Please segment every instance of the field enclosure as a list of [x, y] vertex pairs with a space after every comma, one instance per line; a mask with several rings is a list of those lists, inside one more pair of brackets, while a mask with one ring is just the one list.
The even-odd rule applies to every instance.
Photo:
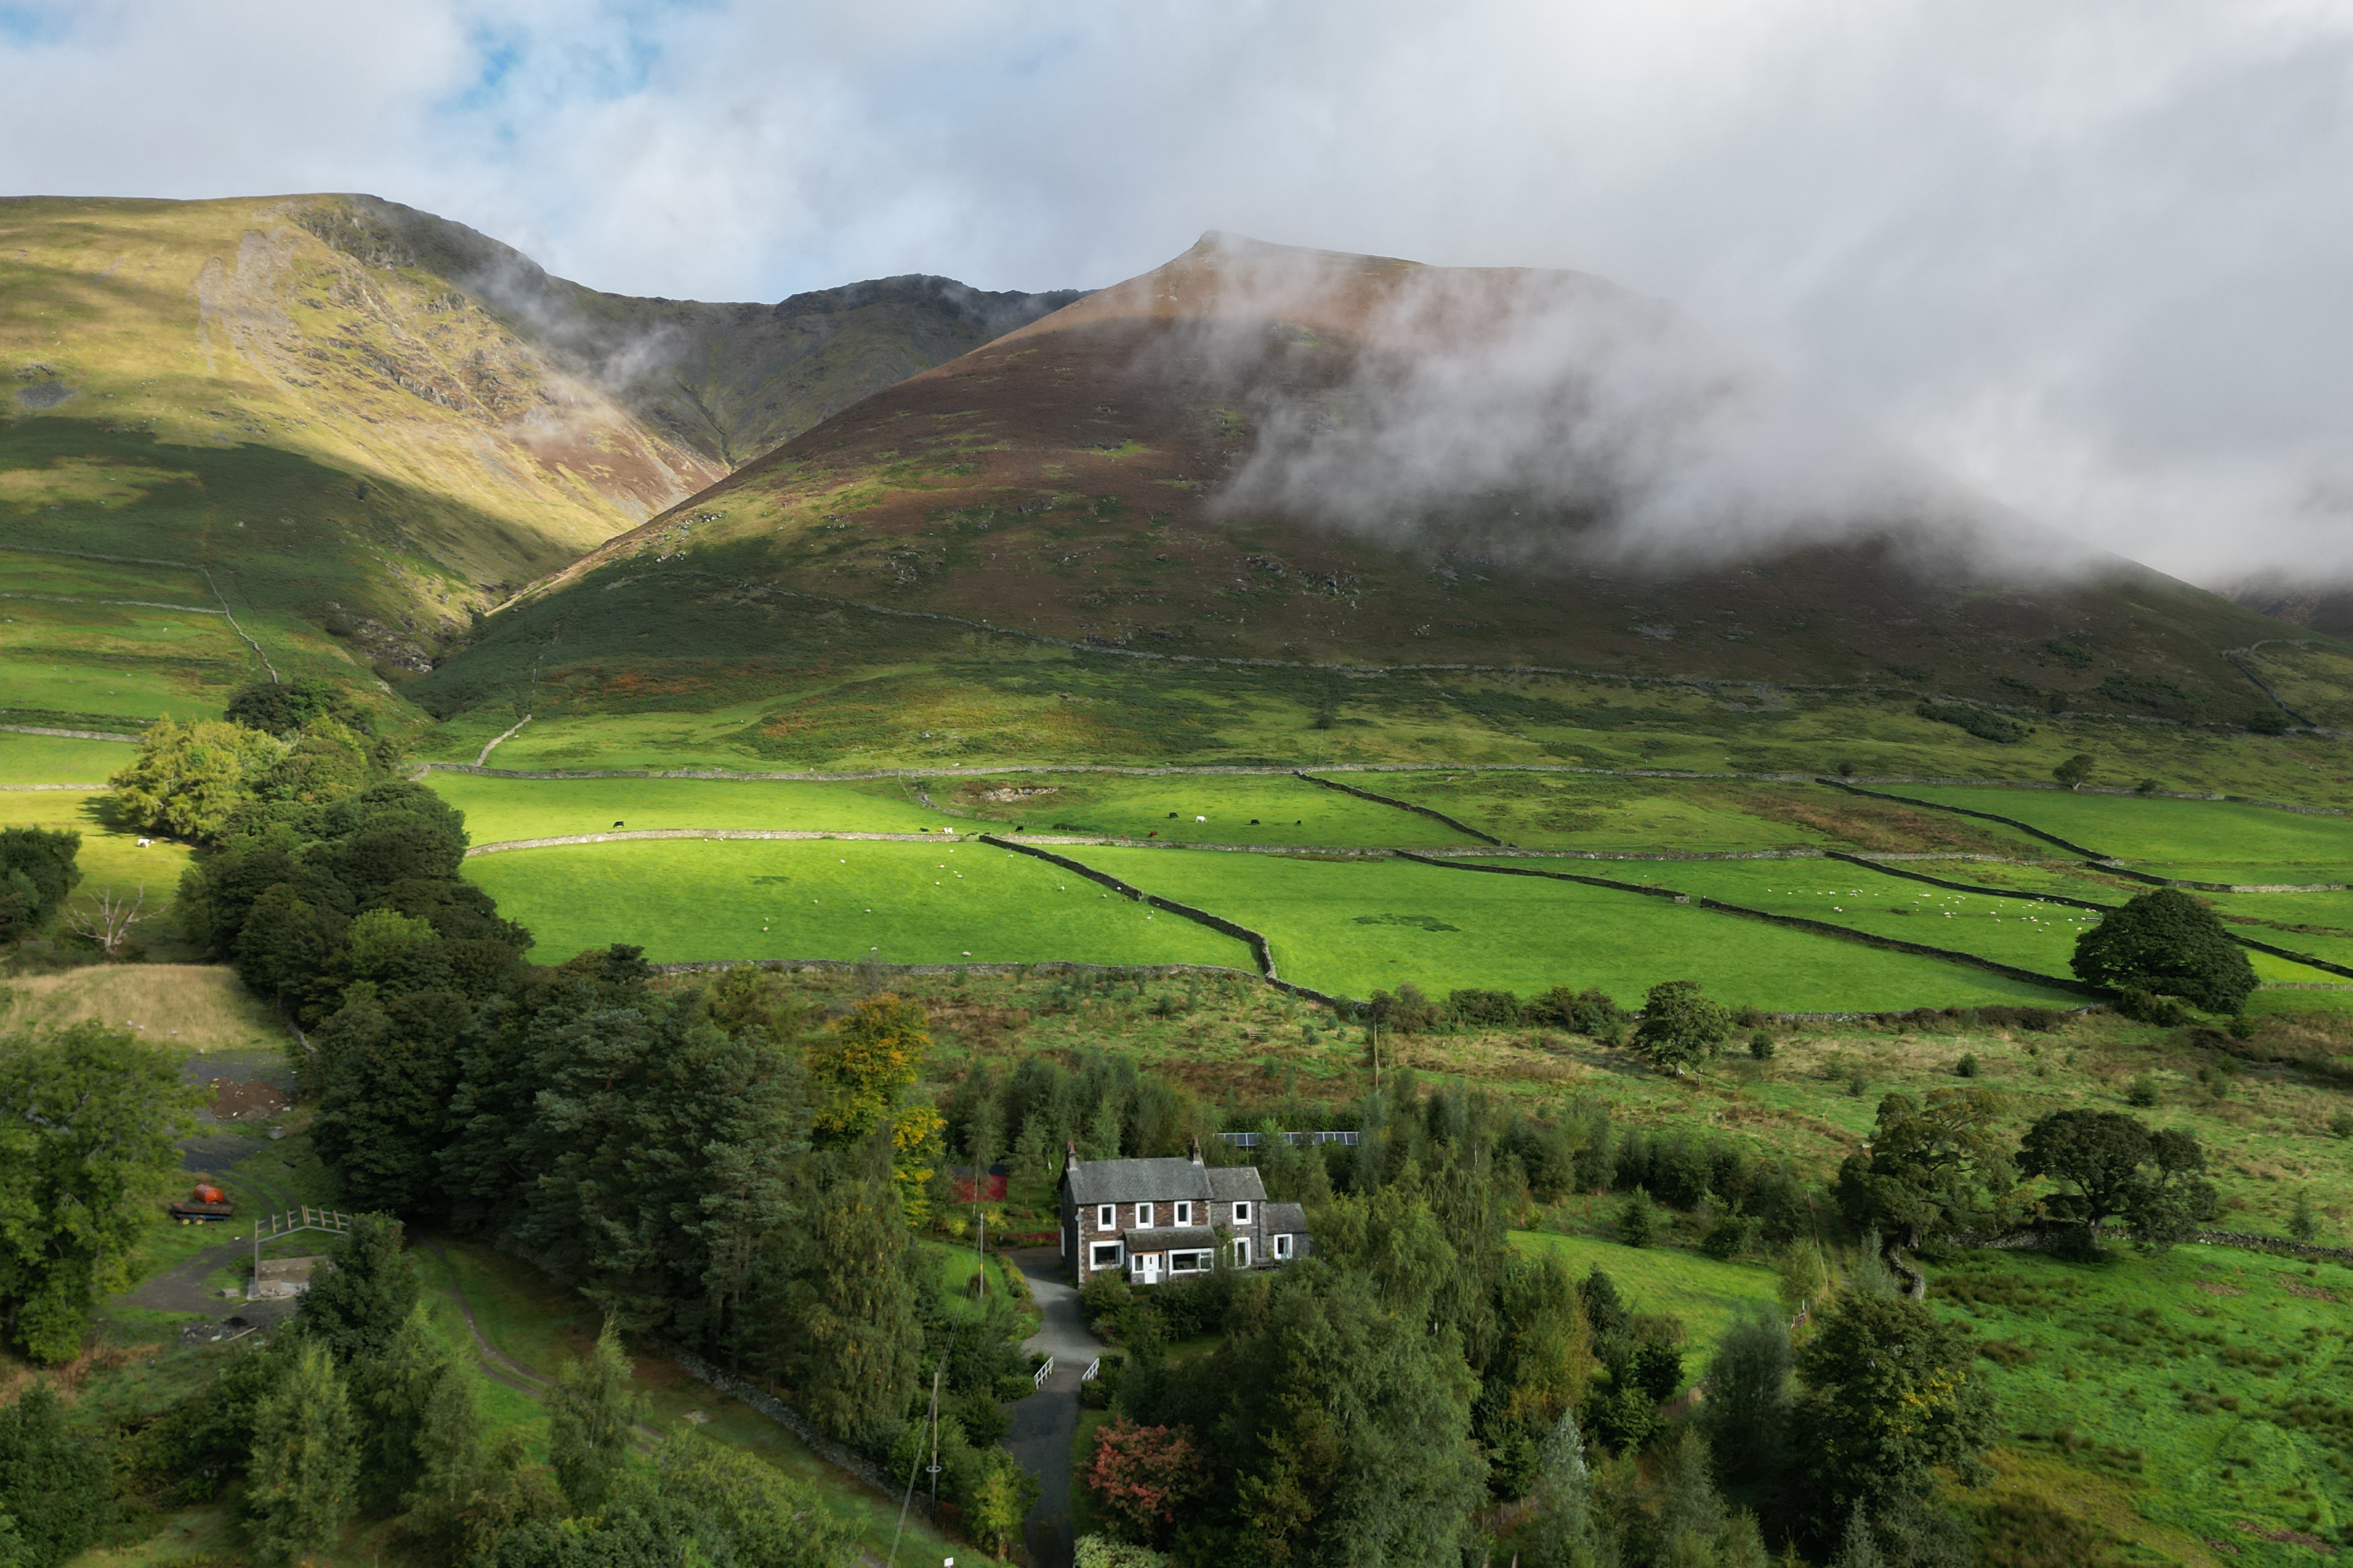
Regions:
[[[2066, 981], [2074, 939], [2097, 913], [2019, 895], [2050, 893], [2113, 907], [2147, 884], [2075, 861], [2031, 835], [1924, 805], [1875, 801], [1813, 784], [1765, 784], [1533, 773], [1342, 772], [1322, 775], [1360, 794], [1282, 773], [1076, 770], [828, 781], [430, 774], [433, 787], [469, 814], [472, 876], [540, 937], [543, 961], [619, 939], [662, 959], [823, 958], [916, 963], [1023, 962], [1252, 964], [1241, 942], [1087, 885], [1092, 914], [1074, 920], [1062, 872], [970, 840], [977, 829], [1039, 842], [1131, 885], [1262, 932], [1282, 978], [1353, 997], [1409, 981], [1429, 990], [1599, 985], [1628, 1004], [1660, 979], [1694, 978], [1728, 1001], [1778, 1012], [1877, 1011], [2011, 1002], [2083, 1005]], [[2343, 820], [2229, 803], [1921, 785], [1919, 800], [1992, 809], [2147, 854], [2237, 854], [2272, 881], [2304, 877], [2353, 835]], [[2216, 894], [2234, 930], [2335, 963], [2353, 951], [2353, 917], [2339, 934], [2335, 894]], [[671, 839], [503, 850], [517, 840], [617, 832], [956, 835], [959, 844]], [[2320, 1004], [2344, 977], [2257, 952], [2263, 982], [2306, 987]], [[1707, 900], [1828, 927], [1799, 930], [1703, 906]], [[1536, 841], [1506, 857], [1465, 830]], [[1585, 884], [1558, 874], [1650, 887], [1670, 897]], [[1883, 871], [1826, 853], [1894, 855]], [[1403, 848], [1460, 861], [1451, 868], [1396, 858]], [[1888, 950], [1892, 941], [1984, 961]], [[1993, 891], [1933, 887], [1903, 870]], [[1482, 875], [1463, 865], [1556, 875]]]

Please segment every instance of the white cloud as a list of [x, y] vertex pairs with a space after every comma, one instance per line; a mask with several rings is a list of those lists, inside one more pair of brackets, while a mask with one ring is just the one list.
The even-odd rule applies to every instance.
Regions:
[[1165, 260], [1206, 228], [1444, 262], [1578, 268], [1668, 300], [1997, 500], [2168, 569], [2218, 577], [2268, 561], [2353, 568], [2353, 316], [2338, 301], [2353, 249], [2342, 172], [2353, 163], [2353, 4], [2284, 0], [1935, 4], [1927, 0], [1505, 0], [1301, 5], [1265, 0], [1126, 0], [1118, 5], [892, 0], [850, 6], [728, 0], [675, 7], [601, 0], [406, 0], [400, 6], [90, 0], [0, 7], [0, 77], [12, 104], [0, 187], [24, 192], [193, 195], [361, 188], [464, 220], [595, 286], [647, 294], [763, 298], [881, 273], [936, 270], [994, 288], [1103, 283]]

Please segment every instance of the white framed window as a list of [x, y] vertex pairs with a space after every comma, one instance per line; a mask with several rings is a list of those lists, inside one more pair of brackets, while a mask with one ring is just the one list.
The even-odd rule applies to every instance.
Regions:
[[1116, 1228], [1116, 1205], [1098, 1205], [1096, 1223], [1098, 1229], [1109, 1231]]
[[1093, 1243], [1090, 1248], [1090, 1267], [1094, 1269], [1115, 1268], [1121, 1265], [1121, 1243], [1113, 1241]]
[[1236, 1201], [1232, 1205], [1232, 1223], [1238, 1226], [1249, 1225], [1251, 1221], [1251, 1204], [1247, 1201]]
[[1288, 1261], [1293, 1254], [1293, 1237], [1288, 1234], [1279, 1234], [1272, 1237], [1271, 1243], [1272, 1256], [1277, 1261]]
[[1234, 1260], [1236, 1268], [1251, 1268], [1251, 1243], [1249, 1237], [1239, 1237], [1234, 1242]]
[[1208, 1272], [1211, 1256], [1208, 1251], [1192, 1250], [1188, 1251], [1174, 1251], [1169, 1254], [1169, 1273], [1176, 1274]]
[[1140, 1203], [1135, 1205], [1136, 1225], [1138, 1228], [1150, 1228], [1154, 1222], [1154, 1205], [1147, 1203]]

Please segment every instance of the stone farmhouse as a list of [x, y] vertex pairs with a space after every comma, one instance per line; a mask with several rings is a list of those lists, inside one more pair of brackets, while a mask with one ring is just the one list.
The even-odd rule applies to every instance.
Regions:
[[1062, 1256], [1072, 1262], [1079, 1284], [1104, 1271], [1124, 1270], [1132, 1284], [1146, 1285], [1207, 1274], [1222, 1248], [1225, 1267], [1259, 1269], [1280, 1267], [1310, 1254], [1311, 1241], [1303, 1205], [1268, 1202], [1259, 1171], [1252, 1165], [1208, 1167], [1197, 1142], [1190, 1157], [1082, 1161], [1071, 1145], [1061, 1186]]

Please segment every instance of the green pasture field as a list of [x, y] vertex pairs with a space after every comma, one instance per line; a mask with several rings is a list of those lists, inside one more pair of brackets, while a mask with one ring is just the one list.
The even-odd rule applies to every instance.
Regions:
[[[181, 719], [216, 718], [233, 685], [264, 674], [259, 662], [222, 616], [92, 602], [68, 605], [44, 601], [0, 600], [0, 685], [10, 707], [119, 717], [133, 728], [167, 711]], [[13, 558], [0, 554], [0, 574]]]
[[644, 945], [649, 961], [814, 958], [893, 963], [1031, 962], [1056, 960], [1110, 964], [1195, 963], [1252, 967], [1246, 946], [1187, 920], [1105, 894], [1092, 882], [1032, 858], [974, 843], [951, 846], [866, 841], [664, 840], [511, 851], [469, 858], [465, 872], [539, 939], [533, 958], [546, 963], [617, 942]]
[[475, 844], [609, 831], [617, 820], [631, 829], [705, 828], [912, 833], [923, 830], [970, 831], [970, 825], [916, 805], [906, 786], [893, 780], [828, 783], [638, 778], [525, 780], [438, 772], [426, 779], [434, 791], [466, 814], [469, 834]]
[[1702, 780], [1617, 779], [1588, 775], [1533, 773], [1414, 773], [1344, 774], [1350, 784], [1441, 811], [1518, 847], [1636, 851], [1674, 848], [1731, 850], [1806, 847], [1841, 842], [1801, 822], [1774, 819], [1769, 811], [1791, 795], [1806, 794], [1805, 787]]
[[1720, 1261], [1684, 1250], [1661, 1247], [1635, 1247], [1587, 1237], [1517, 1229], [1510, 1233], [1511, 1243], [1524, 1252], [1557, 1259], [1580, 1281], [1597, 1267], [1606, 1273], [1637, 1312], [1671, 1314], [1680, 1319], [1684, 1326], [1686, 1385], [1705, 1374], [1706, 1359], [1725, 1331], [1736, 1321], [1760, 1311], [1778, 1313], [1775, 1272], [1753, 1264]]
[[[1014, 773], [959, 781], [942, 779], [920, 781], [934, 799], [1002, 827], [1024, 826], [1031, 834], [1070, 833], [1194, 843], [1382, 847], [1466, 846], [1476, 840], [1419, 813], [1369, 801], [1285, 773], [1137, 775], [1109, 773]], [[1345, 783], [1379, 790], [1358, 774], [1338, 774]], [[989, 798], [1017, 789], [1039, 792], [1017, 800]]]
[[130, 744], [0, 731], [0, 784], [104, 784], [108, 777], [135, 759], [135, 749]]
[[[2081, 794], [2067, 791], [1905, 785], [1890, 787], [1890, 793], [2010, 816], [2147, 870], [2197, 879], [2232, 880], [2254, 869], [2267, 873], [2246, 879], [2264, 881], [2353, 881], [2353, 817], [2304, 815], [2242, 803]], [[2200, 868], [2231, 871], [2232, 876], [2211, 875]]]
[[1726, 1001], [1778, 1011], [1816, 1011], [2010, 1002], [2053, 1003], [2062, 994], [1931, 959], [1888, 952], [1650, 898], [1547, 879], [1493, 876], [1392, 860], [1348, 864], [1293, 858], [1088, 847], [1073, 856], [1145, 889], [1203, 908], [1267, 934], [1283, 978], [1358, 998], [1409, 980], [1435, 993], [1473, 984], [1531, 994], [1559, 984], [1599, 985], [1628, 1005], [1662, 979], [1696, 978]]
[[2196, 894], [2233, 922], [2233, 929], [2244, 935], [2353, 965], [2353, 891], [2313, 894]]
[[2353, 1268], [2192, 1245], [2151, 1258], [2123, 1252], [2094, 1264], [2013, 1253], [1962, 1253], [1930, 1267], [1932, 1306], [1957, 1319], [1986, 1345], [1978, 1365], [1998, 1395], [2005, 1444], [2121, 1482], [2141, 1518], [2202, 1541], [2229, 1542], [2233, 1561], [2314, 1562], [2308, 1549], [2267, 1541], [2258, 1531], [2292, 1531], [2335, 1540], [2353, 1516]]
[[1792, 915], [1883, 936], [1959, 951], [2047, 974], [2065, 975], [2076, 936], [2099, 921], [2095, 913], [2025, 899], [2000, 899], [1902, 882], [1838, 860], [1698, 861], [1654, 868], [1643, 880], [1769, 912]]
[[[101, 792], [59, 791], [0, 791], [0, 826], [35, 826], [78, 831], [82, 837], [76, 861], [84, 877], [69, 901], [69, 909], [90, 903], [101, 890], [111, 889], [119, 895], [130, 895], [144, 889], [148, 910], [160, 913], [169, 907], [192, 855], [186, 847], [170, 840], [153, 839], [146, 848], [138, 847], [138, 835], [111, 826], [103, 813]], [[130, 748], [117, 746], [127, 760]]]

